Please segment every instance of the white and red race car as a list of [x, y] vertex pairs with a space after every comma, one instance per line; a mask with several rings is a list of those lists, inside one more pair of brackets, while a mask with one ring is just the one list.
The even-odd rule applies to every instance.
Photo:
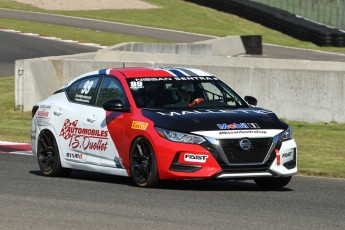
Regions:
[[204, 71], [184, 68], [120, 68], [95, 71], [81, 75], [68, 83], [48, 98], [34, 106], [32, 112], [32, 149], [37, 158], [40, 169], [46, 176], [66, 176], [74, 169], [91, 171], [123, 176], [131, 176], [136, 185], [144, 187], [156, 187], [161, 180], [206, 179], [253, 179], [259, 187], [266, 189], [275, 189], [284, 187], [289, 183], [291, 176], [297, 173], [297, 148], [289, 126], [278, 118], [273, 112], [257, 107], [255, 98], [247, 96], [244, 100], [220, 79]]

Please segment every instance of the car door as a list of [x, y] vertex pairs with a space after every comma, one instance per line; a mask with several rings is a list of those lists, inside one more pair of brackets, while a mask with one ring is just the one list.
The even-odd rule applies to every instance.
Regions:
[[[128, 103], [125, 93], [121, 84], [115, 77], [109, 76], [104, 76], [100, 85], [97, 97], [95, 101], [95, 105], [92, 109], [88, 110], [85, 124], [85, 128], [95, 131], [95, 135], [91, 138], [88, 141], [84, 147], [90, 156], [94, 156], [98, 165], [119, 168], [123, 168], [121, 155], [118, 150], [118, 147], [123, 137], [125, 124], [125, 119], [123, 113], [119, 112], [108, 112], [103, 109], [104, 102], [112, 99], [116, 99], [120, 100], [124, 103]], [[115, 131], [113, 127], [117, 127]], [[110, 130], [109, 127], [112, 127]]]
[[96, 90], [97, 86], [100, 81], [100, 76], [91, 76], [79, 80], [71, 85], [66, 92], [67, 101], [56, 106], [54, 111], [55, 119], [58, 128], [57, 132], [61, 150], [62, 157], [67, 161], [81, 163], [95, 163], [94, 157], [87, 152], [87, 144], [89, 139], [95, 135], [92, 130], [85, 129], [85, 124], [87, 113], [89, 110], [93, 108], [93, 102], [97, 94]]

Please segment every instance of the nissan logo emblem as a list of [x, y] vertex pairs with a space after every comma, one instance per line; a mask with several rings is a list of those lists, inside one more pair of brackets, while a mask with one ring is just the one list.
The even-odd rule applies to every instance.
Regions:
[[251, 141], [250, 140], [246, 138], [247, 139], [242, 139], [239, 143], [240, 147], [244, 150], [246, 151], [250, 150], [250, 149], [252, 145]]

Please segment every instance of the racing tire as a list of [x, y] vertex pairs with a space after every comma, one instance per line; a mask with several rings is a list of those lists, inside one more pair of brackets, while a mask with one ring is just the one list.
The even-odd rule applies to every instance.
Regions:
[[262, 178], [258, 178], [254, 179], [255, 182], [258, 187], [265, 190], [276, 190], [281, 189], [287, 185], [290, 181], [292, 177], [291, 176], [289, 177], [276, 177]]
[[143, 137], [138, 137], [133, 143], [131, 147], [130, 154], [130, 173], [134, 183], [140, 187], [153, 188], [159, 186], [159, 177], [158, 172], [157, 163], [154, 151], [151, 144], [147, 139]]
[[59, 150], [57, 143], [53, 134], [48, 130], [43, 130], [40, 134], [38, 138], [37, 153], [37, 158], [39, 166], [42, 172], [45, 176], [52, 177], [64, 177], [68, 176], [71, 172], [72, 170], [67, 168], [63, 168], [61, 165]]

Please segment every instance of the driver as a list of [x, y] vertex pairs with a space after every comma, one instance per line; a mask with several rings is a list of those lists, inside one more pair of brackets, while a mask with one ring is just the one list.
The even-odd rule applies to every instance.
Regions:
[[177, 94], [181, 97], [180, 103], [185, 103], [189, 104], [189, 103], [191, 100], [192, 93], [194, 93], [194, 87], [192, 83], [182, 83], [178, 88]]
[[192, 95], [195, 91], [194, 88], [193, 83], [181, 83], [178, 87], [177, 93], [180, 99], [178, 102], [179, 105], [193, 106], [198, 104], [205, 99], [202, 98], [198, 98], [194, 100], [192, 99]]

